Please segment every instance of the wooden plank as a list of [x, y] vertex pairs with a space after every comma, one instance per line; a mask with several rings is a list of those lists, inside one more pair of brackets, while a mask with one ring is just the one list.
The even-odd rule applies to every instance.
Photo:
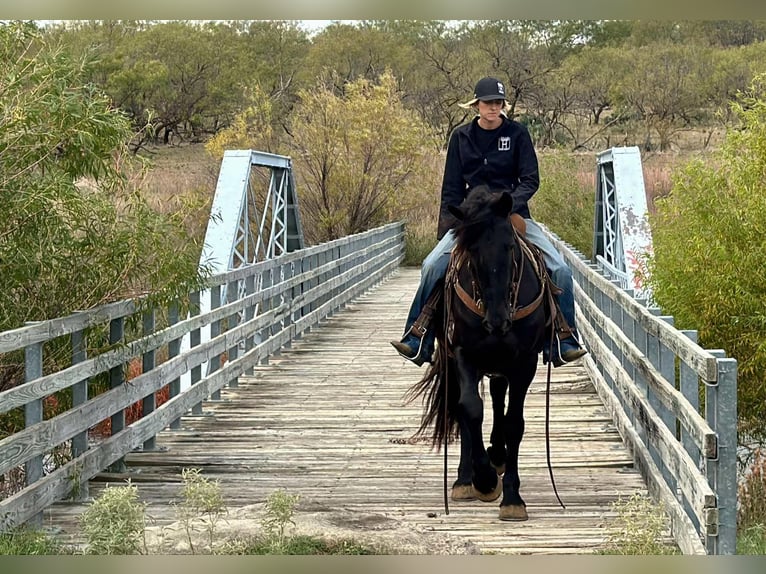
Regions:
[[579, 304], [583, 310], [588, 315], [589, 323], [593, 323], [605, 331], [606, 335], [618, 346], [620, 350], [635, 368], [639, 370], [646, 380], [651, 390], [672, 413], [676, 415], [690, 435], [708, 458], [715, 458], [717, 451], [717, 435], [704, 418], [686, 399], [680, 391], [660, 374], [651, 364], [648, 359], [626, 335], [611, 320], [606, 317], [586, 295], [577, 284], [574, 289], [578, 297]]
[[[580, 320], [581, 330], [588, 343], [591, 354], [603, 366], [620, 390], [625, 400], [629, 402], [632, 410], [642, 422], [647, 438], [658, 450], [666, 466], [672, 470], [680, 488], [691, 503], [698, 517], [704, 521], [705, 509], [715, 507], [717, 498], [707, 481], [675, 436], [665, 425], [618, 362], [614, 356], [610, 354], [604, 343], [600, 340], [587, 322]], [[611, 415], [615, 415], [614, 408]]]
[[133, 314], [137, 309], [137, 302], [141, 299], [134, 301], [123, 301], [112, 303], [86, 311], [79, 311], [68, 316], [35, 323], [35, 324], [11, 330], [0, 332], [0, 353], [5, 353], [20, 349], [32, 344], [44, 342], [60, 336], [74, 333], [95, 325], [106, 323], [113, 319], [127, 316]]

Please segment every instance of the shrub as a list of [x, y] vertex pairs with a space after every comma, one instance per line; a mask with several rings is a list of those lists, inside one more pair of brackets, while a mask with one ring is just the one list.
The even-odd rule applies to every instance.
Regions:
[[655, 555], [676, 554], [680, 553], [677, 548], [662, 541], [668, 528], [668, 521], [662, 504], [657, 504], [640, 493], [635, 493], [626, 499], [620, 497], [612, 506], [613, 510], [617, 512], [617, 518], [608, 526], [609, 532], [605, 549], [599, 553], [603, 554], [624, 555]]
[[540, 172], [541, 181], [539, 190], [530, 201], [530, 210], [534, 219], [542, 223], [552, 232], [588, 257], [592, 256], [595, 200], [595, 190], [589, 184], [591, 178], [582, 176], [580, 165], [575, 155], [547, 151], [539, 154]]
[[277, 554], [284, 554], [285, 544], [287, 539], [286, 532], [288, 525], [294, 525], [293, 516], [296, 505], [299, 499], [299, 495], [291, 495], [282, 490], [278, 490], [270, 494], [266, 502], [264, 515], [262, 519], [262, 526], [265, 536], [265, 540], [270, 549], [270, 553]]
[[140, 554], [142, 550], [146, 550], [144, 542], [145, 518], [146, 504], [139, 501], [137, 487], [128, 482], [125, 486], [114, 487], [108, 485], [81, 515], [80, 520], [87, 543], [85, 550], [86, 554], [107, 555], [117, 554], [121, 555]]
[[181, 493], [183, 499], [177, 507], [179, 519], [185, 530], [191, 553], [195, 553], [193, 538], [194, 532], [201, 530], [206, 531], [209, 545], [208, 550], [212, 553], [214, 549], [214, 539], [217, 523], [227, 512], [219, 482], [210, 480], [202, 475], [200, 469], [189, 468], [182, 470], [183, 487]]
[[740, 94], [730, 107], [741, 123], [740, 129], [729, 129], [721, 148], [713, 156], [715, 168], [694, 160], [673, 174], [671, 191], [667, 196], [656, 201], [656, 215], [651, 217], [654, 255], [648, 261], [649, 283], [656, 301], [666, 313], [675, 315], [676, 327], [698, 329], [701, 346], [712, 348], [723, 348], [738, 361], [738, 407], [741, 437], [766, 438], [766, 381], [762, 378], [766, 367], [766, 314], [764, 310], [762, 277], [766, 276], [766, 261], [760, 248], [766, 223], [766, 101], [766, 76], [758, 76], [746, 94]]

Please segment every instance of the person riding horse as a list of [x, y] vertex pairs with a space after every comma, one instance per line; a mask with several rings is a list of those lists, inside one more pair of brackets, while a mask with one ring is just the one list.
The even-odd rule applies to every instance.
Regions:
[[455, 238], [453, 230], [456, 220], [449, 207], [459, 207], [469, 190], [479, 185], [487, 185], [493, 188], [510, 190], [513, 200], [513, 213], [523, 218], [526, 238], [542, 252], [546, 268], [553, 282], [560, 290], [555, 299], [568, 328], [558, 333], [553, 344], [543, 347], [543, 360], [557, 367], [581, 358], [587, 351], [582, 347], [576, 330], [572, 273], [565, 261], [530, 214], [528, 202], [539, 188], [539, 173], [537, 156], [528, 130], [521, 124], [505, 116], [506, 95], [504, 84], [496, 78], [484, 77], [476, 83], [473, 99], [460, 106], [474, 109], [478, 115], [470, 122], [455, 129], [449, 140], [441, 193], [441, 204], [437, 235], [438, 243], [422, 263], [420, 284], [410, 307], [402, 339], [390, 342], [398, 353], [418, 366], [432, 361], [435, 344], [433, 321], [443, 284]]
[[[518, 521], [527, 519], [526, 504], [520, 494], [519, 449], [524, 433], [524, 401], [538, 366], [538, 356], [546, 341], [550, 341], [554, 327], [547, 317], [556, 315], [552, 311], [555, 288], [547, 277], [540, 253], [513, 230], [509, 217], [513, 204], [512, 194], [479, 185], [470, 192], [460, 208], [449, 207], [458, 220], [454, 229], [456, 244], [449, 263], [444, 290], [444, 321], [435, 325], [437, 344], [434, 360], [421, 380], [410, 388], [406, 396], [410, 400], [423, 396], [424, 412], [416, 436], [430, 434], [433, 447], [445, 446], [458, 428], [460, 437], [460, 459], [457, 478], [453, 484], [451, 498], [456, 501], [479, 499], [488, 503], [503, 495], [499, 512], [500, 520]], [[484, 407], [478, 386], [484, 376], [489, 376], [493, 423], [489, 448], [485, 447], [482, 429]]]

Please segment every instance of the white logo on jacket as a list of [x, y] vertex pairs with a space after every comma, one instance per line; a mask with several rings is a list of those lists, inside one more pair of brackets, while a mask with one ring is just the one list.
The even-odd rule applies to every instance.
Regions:
[[510, 150], [510, 140], [511, 138], [507, 136], [501, 136], [498, 140], [498, 150], [501, 151], [506, 151]]

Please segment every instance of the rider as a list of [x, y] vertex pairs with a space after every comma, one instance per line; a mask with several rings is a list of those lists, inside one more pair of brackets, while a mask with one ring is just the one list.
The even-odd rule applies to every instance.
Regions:
[[563, 258], [530, 215], [528, 201], [539, 188], [538, 160], [529, 134], [524, 125], [505, 117], [506, 94], [503, 82], [491, 77], [484, 77], [476, 83], [473, 99], [459, 106], [476, 111], [477, 115], [471, 122], [455, 129], [449, 140], [442, 184], [441, 203], [437, 235], [438, 243], [422, 263], [420, 283], [409, 311], [402, 340], [390, 342], [400, 355], [419, 366], [426, 362], [431, 362], [435, 341], [431, 320], [435, 305], [434, 300], [429, 298], [437, 285], [444, 279], [455, 240], [452, 228], [457, 222], [448, 209], [448, 205], [459, 206], [470, 189], [482, 183], [495, 188], [511, 189], [514, 201], [513, 212], [523, 217], [526, 225], [525, 237], [542, 251], [545, 263], [552, 280], [562, 291], [556, 298], [564, 318], [572, 330], [572, 334], [562, 340], [557, 339], [552, 352], [546, 345], [543, 351], [543, 359], [557, 367], [580, 358], [587, 352], [579, 343], [575, 326], [574, 295], [572, 273]]

